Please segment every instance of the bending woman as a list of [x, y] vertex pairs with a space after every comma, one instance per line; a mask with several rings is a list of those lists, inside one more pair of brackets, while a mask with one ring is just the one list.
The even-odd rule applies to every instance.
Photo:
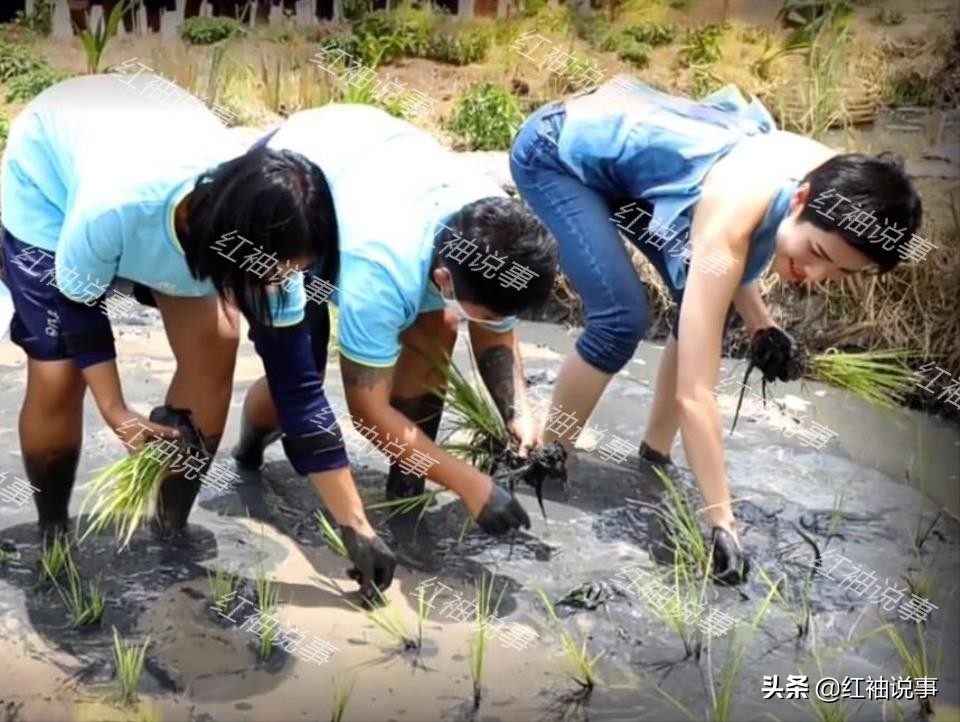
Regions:
[[[329, 185], [319, 168], [297, 153], [260, 148], [244, 153], [214, 114], [189, 95], [178, 104], [160, 105], [142, 91], [158, 77], [114, 75], [77, 78], [54, 86], [35, 98], [14, 121], [2, 163], [3, 276], [15, 303], [10, 338], [27, 352], [27, 389], [18, 424], [25, 470], [32, 486], [44, 538], [67, 529], [69, 500], [80, 455], [83, 399], [88, 386], [105, 421], [128, 447], [134, 448], [152, 436], [170, 438], [176, 432], [142, 417], [127, 406], [122, 392], [107, 304], [111, 284], [119, 277], [133, 282], [137, 299], [158, 307], [177, 363], [165, 405], [187, 410], [200, 435], [207, 465], [218, 446], [228, 412], [238, 340], [237, 308], [246, 318], [278, 406], [285, 450], [296, 471], [309, 477], [342, 529], [363, 586], [390, 586], [394, 557], [369, 525], [352, 478], [336, 421], [324, 394], [307, 323], [303, 269], [311, 266], [324, 281], [336, 279], [338, 259], [337, 226]], [[199, 468], [168, 476], [161, 486], [157, 520], [164, 531], [183, 529], [200, 485]]]
[[739, 542], [725, 469], [720, 415], [714, 397], [726, 319], [732, 303], [754, 337], [755, 355], [766, 377], [792, 378], [796, 344], [773, 323], [756, 283], [769, 266], [787, 283], [809, 283], [836, 279], [874, 267], [886, 273], [900, 262], [921, 220], [921, 201], [900, 165], [882, 158], [840, 153], [818, 142], [778, 129], [768, 111], [754, 98], [748, 105], [732, 85], [698, 102], [662, 93], [622, 75], [590, 93], [544, 106], [527, 120], [511, 148], [511, 171], [521, 194], [559, 241], [561, 266], [584, 302], [587, 325], [559, 374], [552, 403], [575, 416], [578, 423], [560, 436], [545, 429], [544, 444], [559, 438], [569, 452], [612, 376], [630, 360], [648, 325], [648, 301], [620, 235], [622, 230], [655, 267], [680, 309], [661, 359], [654, 402], [640, 453], [643, 462], [666, 464], [679, 427], [686, 455], [706, 503], [704, 511], [714, 539], [714, 577], [733, 584], [746, 577], [746, 560]]

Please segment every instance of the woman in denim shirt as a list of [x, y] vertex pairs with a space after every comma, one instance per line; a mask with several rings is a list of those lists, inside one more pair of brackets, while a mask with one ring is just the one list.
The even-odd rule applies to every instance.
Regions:
[[810, 139], [777, 129], [768, 111], [755, 99], [747, 103], [732, 85], [697, 102], [662, 93], [622, 75], [591, 92], [544, 106], [527, 120], [511, 150], [511, 171], [521, 195], [551, 230], [559, 244], [562, 268], [585, 303], [586, 328], [561, 370], [551, 403], [573, 414], [579, 422], [561, 435], [545, 430], [544, 443], [559, 439], [569, 452], [611, 378], [632, 356], [649, 323], [646, 293], [621, 238], [621, 231], [652, 262], [680, 309], [658, 371], [655, 398], [640, 453], [645, 462], [667, 464], [677, 429], [681, 431], [686, 455], [701, 490], [714, 542], [714, 576], [723, 583], [737, 583], [747, 576], [746, 559], [739, 542], [724, 465], [720, 415], [714, 397], [726, 318], [732, 303], [754, 337], [755, 357], [766, 378], [793, 378], [795, 344], [772, 320], [756, 284], [769, 265], [787, 283], [812, 283], [835, 279], [873, 267], [888, 272], [906, 257], [921, 219], [921, 201], [899, 163], [888, 159], [841, 153]]

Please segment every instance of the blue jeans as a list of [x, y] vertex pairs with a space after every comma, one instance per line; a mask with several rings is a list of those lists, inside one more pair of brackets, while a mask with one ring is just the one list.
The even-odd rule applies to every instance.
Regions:
[[[565, 117], [564, 105], [559, 100], [540, 109], [527, 120], [515, 139], [510, 156], [511, 172], [521, 196], [549, 229], [558, 243], [561, 267], [584, 303], [587, 326], [576, 342], [576, 350], [585, 362], [605, 373], [616, 373], [630, 360], [648, 328], [649, 308], [645, 287], [635, 269], [613, 220], [609, 199], [578, 179], [558, 158], [557, 142]], [[662, 277], [666, 277], [665, 267], [650, 243], [635, 244], [653, 264]], [[675, 300], [679, 301], [679, 292], [672, 290]]]

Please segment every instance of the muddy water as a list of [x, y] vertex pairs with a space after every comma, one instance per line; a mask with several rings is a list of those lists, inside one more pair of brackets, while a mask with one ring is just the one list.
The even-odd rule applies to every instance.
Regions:
[[[682, 715], [666, 696], [679, 700], [696, 719], [707, 716], [706, 659], [686, 658], [679, 637], [614, 577], [629, 563], [655, 572], [651, 517], [641, 502], [657, 497], [653, 480], [638, 470], [635, 455], [618, 465], [586, 450], [578, 454], [567, 490], [548, 488], [544, 521], [529, 490], [521, 490], [534, 526], [509, 543], [489, 540], [473, 528], [460, 538], [465, 517], [459, 505], [442, 496], [421, 521], [378, 518], [402, 563], [390, 595], [413, 630], [416, 585], [434, 578], [451, 589], [435, 600], [420, 656], [400, 652], [396, 643], [349, 604], [357, 601], [343, 561], [326, 548], [311, 517], [318, 500], [273, 447], [263, 474], [244, 474], [228, 494], [202, 496], [186, 540], [160, 544], [144, 529], [121, 555], [106, 536], [86, 540], [77, 556], [84, 576], [100, 578], [109, 600], [102, 629], [71, 631], [55, 591], [36, 583], [37, 542], [31, 507], [0, 506], [0, 536], [16, 545], [19, 556], [0, 567], [0, 606], [4, 630], [0, 644], [0, 706], [6, 719], [183, 719], [294, 720], [327, 718], [335, 685], [355, 682], [347, 720], [471, 720], [470, 623], [446, 604], [457, 593], [470, 600], [480, 574], [495, 573], [500, 619], [539, 636], [516, 650], [493, 638], [490, 644], [479, 719], [680, 719]], [[924, 570], [935, 580], [927, 645], [940, 648], [938, 710], [957, 704], [957, 580], [959, 529], [950, 515], [940, 515], [917, 556], [909, 540], [933, 521], [936, 508], [956, 502], [957, 432], [910, 411], [882, 414], [819, 388], [784, 387], [773, 394], [794, 408], [809, 400], [807, 411], [839, 434], [820, 451], [791, 440], [747, 398], [737, 430], [727, 442], [730, 479], [755, 562], [771, 576], [797, 585], [804, 568], [783, 554], [804, 560], [801, 531], [823, 548], [836, 499], [843, 493], [842, 516], [829, 548], [891, 582]], [[776, 604], [753, 634], [748, 629], [767, 587], [756, 572], [742, 590], [707, 588], [708, 602], [736, 619], [734, 631], [712, 641], [710, 655], [717, 678], [728, 663], [731, 641], [747, 643], [734, 706], [734, 719], [813, 719], [807, 701], [761, 700], [763, 674], [817, 673], [810, 657], [811, 637], [799, 643], [791, 607]], [[902, 674], [896, 653], [880, 634], [858, 639], [896, 616], [818, 576], [810, 596], [824, 676], [886, 676]], [[225, 568], [237, 572], [250, 599], [257, 558], [280, 587], [280, 623], [337, 648], [324, 665], [278, 651], [266, 664], [257, 661], [256, 636], [210, 611], [208, 569]], [[572, 701], [560, 641], [535, 599], [538, 586], [556, 600], [583, 582], [607, 582], [606, 603], [592, 611], [564, 609], [566, 628], [606, 655], [598, 662], [601, 683], [587, 701]], [[118, 344], [128, 397], [144, 412], [157, 402], [173, 368], [156, 318], [145, 313], [139, 324], [121, 325]], [[645, 344], [608, 392], [590, 427], [637, 442], [650, 404], [658, 348]], [[138, 710], [122, 711], [112, 703], [111, 625], [130, 638], [151, 640]], [[0, 347], [1, 471], [20, 475], [14, 418], [23, 390], [22, 356], [7, 341]], [[555, 327], [526, 323], [522, 331], [528, 375], [546, 385], [574, 340]], [[81, 482], [119, 453], [88, 402]], [[235, 441], [242, 392], [259, 374], [259, 361], [245, 344], [224, 449]], [[372, 451], [357, 458], [357, 480], [370, 501], [381, 498], [385, 465]], [[852, 718], [881, 719], [880, 704], [867, 701]], [[906, 472], [920, 466], [926, 474], [909, 476], [939, 498], [936, 503], [906, 480]], [[332, 398], [342, 397], [335, 367], [328, 370]], [[735, 399], [719, 395], [728, 425]], [[678, 444], [679, 481], [690, 484]], [[914, 703], [903, 701], [906, 717], [916, 716]]]

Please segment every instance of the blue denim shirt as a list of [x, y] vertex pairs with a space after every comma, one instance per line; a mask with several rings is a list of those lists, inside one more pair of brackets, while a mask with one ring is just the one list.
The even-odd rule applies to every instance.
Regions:
[[[654, 204], [650, 229], [666, 229], [668, 237], [688, 244], [693, 208], [701, 194], [703, 180], [711, 167], [747, 137], [777, 131], [774, 119], [757, 99], [747, 103], [732, 84], [698, 101], [665, 94], [626, 76], [619, 76], [599, 88], [594, 94], [568, 102], [557, 140], [557, 151], [560, 161], [583, 182], [609, 198], [642, 198]], [[741, 285], [750, 283], [761, 275], [773, 257], [777, 226], [789, 210], [789, 201], [798, 184], [791, 180], [778, 191], [751, 237], [750, 249]], [[688, 260], [680, 253], [665, 253], [663, 260], [669, 277], [665, 279], [675, 292], [684, 288]]]

